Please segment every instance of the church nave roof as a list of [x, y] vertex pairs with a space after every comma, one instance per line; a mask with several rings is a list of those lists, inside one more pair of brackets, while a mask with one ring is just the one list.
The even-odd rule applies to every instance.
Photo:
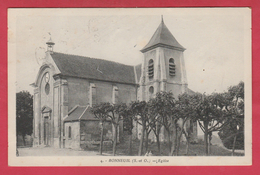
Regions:
[[61, 75], [81, 78], [92, 79], [96, 80], [116, 82], [120, 83], [133, 84], [138, 84], [138, 82], [136, 82], [135, 75], [135, 71], [134, 66], [126, 65], [110, 61], [99, 59], [81, 56], [64, 54], [62, 53], [53, 52], [51, 55], [55, 63], [61, 72]]

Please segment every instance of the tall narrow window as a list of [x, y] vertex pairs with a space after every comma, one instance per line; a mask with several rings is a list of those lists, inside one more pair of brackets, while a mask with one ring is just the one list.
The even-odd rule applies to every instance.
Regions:
[[118, 89], [116, 86], [113, 86], [112, 98], [112, 102], [113, 104], [117, 104], [119, 102]]
[[89, 99], [89, 103], [91, 107], [95, 105], [96, 105], [97, 101], [96, 92], [96, 88], [95, 84], [91, 83], [90, 86]]
[[68, 138], [71, 138], [71, 126], [69, 126], [68, 129]]
[[153, 98], [154, 91], [154, 87], [152, 86], [150, 86], [149, 89], [149, 99]]
[[175, 68], [176, 70], [175, 65], [174, 60], [175, 59], [171, 58], [169, 60], [169, 75], [171, 76], [175, 76]]
[[148, 69], [148, 73], [149, 79], [152, 79], [154, 76], [154, 63], [152, 59], [149, 60]]

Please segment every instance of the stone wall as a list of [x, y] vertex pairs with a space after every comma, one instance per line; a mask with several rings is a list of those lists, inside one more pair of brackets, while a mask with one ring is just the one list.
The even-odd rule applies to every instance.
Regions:
[[[94, 121], [88, 120], [90, 121], [80, 121], [80, 147], [83, 149], [89, 148], [99, 144], [100, 142], [101, 129], [100, 128], [100, 123], [98, 120]], [[104, 130], [103, 135], [103, 140], [106, 142], [110, 141], [111, 142], [113, 138], [112, 130], [112, 126], [111, 122], [104, 122], [103, 126]]]
[[[79, 150], [80, 148], [80, 122], [76, 121], [78, 122], [66, 122], [64, 123], [65, 135], [65, 148], [69, 148]], [[71, 138], [69, 138], [69, 127], [71, 127]]]
[[118, 102], [129, 103], [132, 101], [136, 100], [137, 96], [137, 89], [136, 85], [131, 85], [118, 83], [99, 81], [95, 80], [91, 80], [76, 78], [71, 78], [67, 78], [68, 83], [69, 103], [69, 110], [70, 110], [77, 105], [79, 105], [84, 106], [89, 105], [90, 91], [90, 84], [94, 84], [96, 89], [96, 103], [104, 102], [108, 102], [112, 103], [113, 88], [115, 85], [118, 89]]

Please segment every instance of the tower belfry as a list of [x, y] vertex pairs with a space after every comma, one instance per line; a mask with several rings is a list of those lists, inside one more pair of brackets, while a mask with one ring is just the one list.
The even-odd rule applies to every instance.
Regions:
[[150, 40], [147, 44], [141, 51], [143, 53], [144, 57], [142, 65], [142, 69], [140, 89], [140, 94], [141, 100], [148, 101], [152, 97], [158, 92], [163, 91], [171, 91], [177, 99], [179, 94], [186, 92], [188, 83], [187, 85], [186, 71], [184, 61], [183, 53], [185, 49], [175, 38], [165, 24], [162, 15], [161, 17], [161, 22], [153, 35]]

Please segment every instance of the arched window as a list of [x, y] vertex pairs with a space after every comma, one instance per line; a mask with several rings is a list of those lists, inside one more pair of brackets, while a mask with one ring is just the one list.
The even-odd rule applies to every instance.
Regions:
[[154, 63], [152, 59], [149, 60], [148, 69], [148, 73], [149, 79], [152, 79], [154, 75]]
[[71, 138], [71, 126], [69, 126], [68, 131], [68, 138]]
[[95, 85], [96, 84], [90, 83], [89, 96], [89, 103], [91, 107], [96, 105], [97, 103], [96, 87]]
[[169, 75], [171, 76], [175, 76], [175, 65], [174, 60], [175, 59], [171, 58], [169, 60]]
[[119, 101], [118, 89], [117, 86], [113, 86], [112, 98], [112, 102], [113, 104], [117, 104]]
[[49, 72], [46, 72], [44, 76], [45, 82], [46, 83], [45, 86], [45, 91], [46, 95], [48, 95], [50, 91], [50, 83], [49, 85], [50, 76]]
[[50, 91], [50, 87], [49, 83], [46, 83], [45, 87], [45, 91], [46, 95], [48, 95]]
[[154, 92], [154, 87], [152, 86], [150, 86], [149, 91], [150, 94], [153, 94]]
[[150, 86], [149, 89], [149, 99], [153, 98], [154, 91], [154, 87], [152, 86]]

